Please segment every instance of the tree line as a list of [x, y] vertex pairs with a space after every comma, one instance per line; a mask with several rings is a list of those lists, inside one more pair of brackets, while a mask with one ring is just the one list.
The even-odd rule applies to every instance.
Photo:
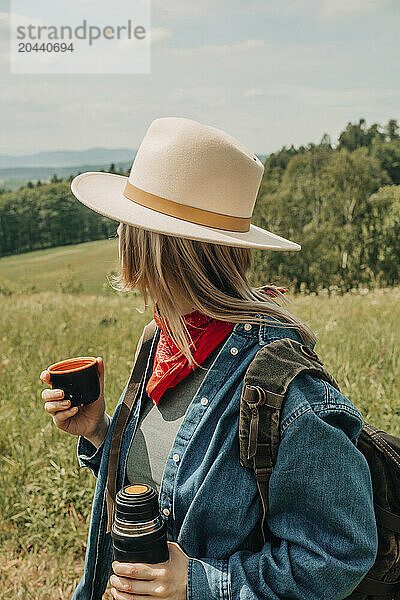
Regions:
[[[400, 137], [398, 122], [392, 118], [384, 127], [377, 124], [367, 125], [363, 118], [357, 123], [349, 123], [334, 144], [326, 133], [318, 144], [284, 147], [266, 158], [264, 175], [252, 220], [254, 224], [302, 244], [301, 252], [254, 251], [254, 271], [251, 281], [257, 285], [269, 283], [288, 285], [292, 292], [347, 291], [353, 288], [398, 285], [400, 277]], [[70, 180], [53, 179], [48, 183], [30, 183], [16, 192], [0, 192], [0, 256], [106, 238], [115, 235], [117, 223], [91, 210], [78, 201], [70, 192]], [[108, 172], [117, 172], [112, 164]]]
[[260, 284], [271, 281], [277, 284], [289, 285], [292, 291], [318, 292], [323, 289], [342, 292], [361, 287], [377, 287], [398, 285], [400, 277], [400, 138], [398, 122], [392, 119], [383, 127], [373, 123], [369, 128], [363, 118], [356, 124], [348, 123], [334, 147], [328, 135], [323, 136], [320, 143], [306, 146], [283, 148], [267, 158], [259, 197], [255, 209], [253, 223], [301, 244], [302, 250], [298, 252], [255, 252], [255, 282]]
[[71, 177], [66, 180], [59, 179], [55, 174], [49, 183], [38, 182], [34, 184], [30, 182], [22, 188], [13, 192], [0, 192], [0, 256], [23, 253], [34, 250], [79, 243], [102, 239], [115, 235], [118, 223], [91, 210], [76, 199], [70, 189]]

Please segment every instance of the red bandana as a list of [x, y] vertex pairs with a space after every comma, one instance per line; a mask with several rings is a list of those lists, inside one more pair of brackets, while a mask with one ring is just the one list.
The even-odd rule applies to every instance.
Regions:
[[[163, 330], [163, 325], [154, 309], [154, 318], [161, 331], [155, 355], [152, 374], [146, 386], [146, 391], [156, 405], [167, 388], [173, 387], [187, 376], [194, 369], [188, 365], [188, 361], [175, 344], [168, 332]], [[198, 363], [202, 364], [209, 355], [231, 332], [236, 324], [213, 319], [197, 311], [184, 315], [184, 320], [193, 341], [195, 349], [191, 348], [193, 356]]]
[[[164, 330], [155, 306], [154, 313], [154, 318], [161, 331], [154, 359], [152, 374], [146, 386], [146, 391], [156, 405], [167, 388], [173, 387], [187, 376], [194, 369], [188, 365], [188, 361], [175, 344], [168, 332]], [[210, 318], [196, 310], [183, 316], [195, 348], [191, 348], [194, 358], [201, 365], [211, 353], [231, 332], [236, 324]], [[278, 295], [271, 290], [266, 290], [265, 293], [274, 296]], [[283, 293], [289, 290], [283, 288], [276, 288]]]

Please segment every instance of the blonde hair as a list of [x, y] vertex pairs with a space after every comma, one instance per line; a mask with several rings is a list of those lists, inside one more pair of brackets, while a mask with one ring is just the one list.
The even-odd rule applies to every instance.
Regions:
[[[212, 318], [235, 323], [266, 323], [278, 327], [291, 327], [296, 329], [307, 344], [316, 341], [316, 336], [303, 322], [280, 305], [278, 301], [289, 302], [274, 285], [251, 288], [246, 275], [253, 265], [253, 258], [250, 248], [227, 246], [166, 235], [121, 223], [118, 229], [119, 237], [119, 273], [111, 277], [113, 289], [128, 292], [138, 287], [146, 306], [142, 312], [147, 309], [149, 297], [156, 304], [163, 327], [169, 325], [169, 330], [177, 346], [186, 357], [192, 367], [200, 365], [193, 359], [191, 348], [193, 344], [182, 315], [178, 314], [177, 306], [182, 303]], [[270, 315], [286, 323], [284, 325], [256, 317], [256, 313]], [[266, 289], [275, 291], [275, 298], [266, 294]]]

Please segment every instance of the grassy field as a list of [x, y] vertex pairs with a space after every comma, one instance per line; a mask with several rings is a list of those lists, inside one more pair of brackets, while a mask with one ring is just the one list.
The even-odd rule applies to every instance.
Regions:
[[77, 289], [84, 294], [100, 294], [113, 293], [111, 289], [107, 289], [106, 274], [112, 271], [116, 271], [118, 266], [118, 241], [116, 237], [111, 239], [94, 241], [85, 243], [35, 251], [20, 255], [14, 255], [0, 258], [0, 287], [2, 280], [15, 284], [28, 286], [35, 291], [55, 291], [68, 292], [69, 287]]
[[[59, 359], [77, 355], [103, 356], [105, 366], [105, 393], [108, 412], [112, 412], [130, 373], [136, 344], [144, 324], [151, 319], [151, 311], [141, 315], [136, 309], [142, 305], [134, 295], [70, 294], [51, 291], [51, 277], [48, 281], [50, 292], [42, 273], [38, 270], [41, 292], [0, 295], [0, 462], [0, 600], [68, 600], [82, 572], [86, 539], [95, 479], [88, 470], [79, 468], [76, 458], [76, 439], [55, 429], [51, 420], [42, 407], [41, 393], [44, 387], [38, 376], [45, 367]], [[348, 294], [342, 297], [288, 296], [293, 302], [287, 307], [306, 322], [318, 335], [317, 351], [329, 371], [333, 373], [342, 390], [362, 412], [366, 421], [400, 437], [400, 330], [400, 288], [371, 291], [364, 295]], [[51, 271], [59, 259], [58, 277], [62, 271], [61, 249], [53, 257], [45, 251], [0, 260], [0, 276], [23, 281], [24, 259], [26, 274], [34, 281], [32, 258], [49, 255], [43, 262]], [[98, 253], [97, 276], [93, 275], [86, 252], [78, 247], [64, 248], [81, 256], [79, 273], [87, 272], [87, 283], [102, 291], [101, 265], [104, 273], [108, 270], [100, 256], [111, 257], [113, 252], [102, 254], [100, 242], [87, 243]], [[13, 261], [18, 269], [5, 274], [5, 266]], [[103, 243], [111, 249], [114, 240]]]

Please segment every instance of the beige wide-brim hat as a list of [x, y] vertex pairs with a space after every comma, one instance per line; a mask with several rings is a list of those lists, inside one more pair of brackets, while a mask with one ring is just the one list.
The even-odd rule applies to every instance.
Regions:
[[259, 159], [236, 139], [221, 130], [186, 118], [168, 117], [157, 119], [151, 123], [137, 152], [129, 177], [99, 172], [86, 172], [75, 177], [71, 184], [72, 192], [84, 205], [105, 216], [118, 221], [164, 234], [225, 245], [285, 251], [302, 249], [300, 245], [252, 224], [251, 219], [264, 168]]

